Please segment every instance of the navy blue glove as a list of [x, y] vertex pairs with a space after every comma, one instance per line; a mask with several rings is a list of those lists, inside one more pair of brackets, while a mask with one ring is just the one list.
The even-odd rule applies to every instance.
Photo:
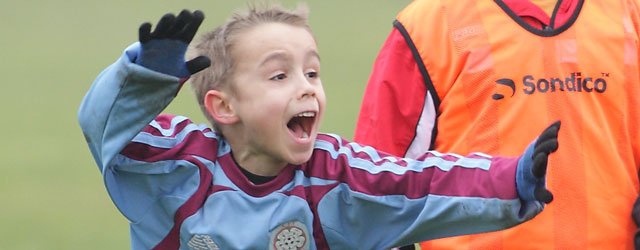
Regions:
[[152, 70], [162, 73], [182, 78], [188, 77], [210, 66], [211, 62], [209, 58], [205, 56], [200, 56], [185, 62], [185, 54], [188, 47], [204, 18], [204, 14], [201, 11], [197, 10], [192, 13], [187, 10], [183, 10], [177, 17], [170, 13], [165, 14], [159, 21], [152, 33], [150, 23], [143, 23], [139, 29], [139, 40], [141, 47], [139, 54], [136, 58], [135, 63]]
[[546, 189], [546, 173], [549, 154], [558, 150], [558, 134], [561, 122], [557, 121], [544, 130], [534, 143], [528, 146], [518, 163], [516, 175], [517, 190], [520, 198], [526, 201], [538, 201], [547, 204], [553, 200], [553, 196], [551, 192]]

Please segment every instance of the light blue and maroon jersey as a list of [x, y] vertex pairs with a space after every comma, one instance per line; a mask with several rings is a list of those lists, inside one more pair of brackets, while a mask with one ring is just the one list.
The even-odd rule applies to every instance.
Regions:
[[196, 125], [183, 116], [159, 115], [175, 96], [182, 83], [180, 79], [152, 71], [132, 63], [131, 55], [135, 55], [136, 44], [116, 62], [101, 73], [87, 94], [80, 108], [79, 120], [92, 153], [104, 177], [105, 185], [116, 206], [130, 222], [132, 249], [286, 249], [383, 249], [436, 238], [504, 229], [526, 221], [541, 211], [543, 207], [537, 202], [522, 202], [518, 195], [515, 178], [518, 158], [500, 158], [477, 153], [465, 157], [431, 151], [415, 159], [394, 157], [367, 146], [349, 142], [336, 135], [319, 134], [311, 159], [305, 164], [287, 166], [274, 180], [257, 185], [250, 182], [233, 159], [230, 146], [219, 134], [204, 125]]

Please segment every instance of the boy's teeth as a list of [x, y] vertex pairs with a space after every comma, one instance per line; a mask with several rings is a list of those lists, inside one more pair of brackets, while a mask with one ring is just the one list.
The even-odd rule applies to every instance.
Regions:
[[295, 116], [300, 117], [314, 117], [315, 115], [315, 113], [310, 111], [306, 112], [299, 113], [298, 115]]
[[301, 138], [305, 138], [303, 139], [309, 138], [309, 136], [306, 131], [303, 131], [302, 136]]

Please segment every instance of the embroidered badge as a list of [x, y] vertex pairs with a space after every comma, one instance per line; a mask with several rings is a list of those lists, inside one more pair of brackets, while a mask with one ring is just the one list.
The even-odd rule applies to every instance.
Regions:
[[188, 245], [191, 250], [219, 250], [218, 246], [212, 239], [209, 235], [196, 234], [189, 240]]
[[308, 232], [305, 225], [298, 221], [293, 221], [282, 224], [277, 227], [271, 232], [270, 241], [270, 249], [275, 250], [292, 250], [309, 249], [309, 244], [310, 240]]

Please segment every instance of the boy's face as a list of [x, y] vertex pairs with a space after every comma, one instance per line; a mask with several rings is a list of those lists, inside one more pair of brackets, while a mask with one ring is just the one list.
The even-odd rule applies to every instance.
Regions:
[[239, 153], [261, 160], [265, 165], [271, 162], [278, 164], [300, 164], [309, 160], [318, 131], [320, 122], [325, 108], [325, 95], [319, 75], [320, 61], [315, 41], [312, 35], [304, 28], [278, 23], [267, 23], [253, 28], [240, 35], [232, 51], [232, 55], [235, 61], [230, 103], [239, 118], [240, 135], [233, 135], [242, 138], [239, 144], [242, 152], [236, 152], [238, 148], [234, 148], [234, 156]]

